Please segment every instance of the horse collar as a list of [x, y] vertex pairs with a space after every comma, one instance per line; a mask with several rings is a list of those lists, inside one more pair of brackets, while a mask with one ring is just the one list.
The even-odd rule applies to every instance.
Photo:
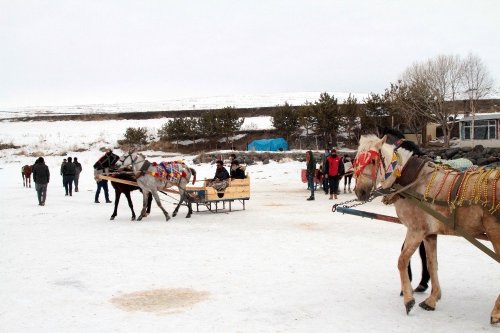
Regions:
[[401, 172], [401, 176], [397, 178], [396, 183], [402, 186], [406, 186], [410, 184], [416, 180], [420, 172], [424, 166], [429, 160], [422, 158], [413, 155], [405, 164]]
[[145, 160], [144, 161], [144, 162], [142, 166], [139, 171], [142, 173], [146, 173], [144, 172], [147, 171], [151, 164], [149, 161]]

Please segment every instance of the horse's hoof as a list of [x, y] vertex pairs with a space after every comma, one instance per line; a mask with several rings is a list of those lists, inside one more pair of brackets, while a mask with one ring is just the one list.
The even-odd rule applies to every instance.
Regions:
[[413, 299], [409, 301], [410, 302], [405, 303], [406, 312], [407, 314], [407, 316], [415, 304], [415, 300]]
[[115, 216], [111, 216], [110, 220], [114, 220], [115, 218]]
[[500, 323], [500, 318], [494, 318], [493, 315], [490, 319], [490, 324], [492, 325], [496, 325]]
[[137, 221], [141, 221], [142, 220], [142, 216], [139, 216], [137, 219]]
[[131, 221], [135, 221], [136, 219], [136, 217], [134, 215], [131, 219]]
[[186, 218], [191, 218], [191, 215], [187, 215]]
[[430, 306], [426, 303], [425, 302], [425, 301], [422, 302], [418, 305], [423, 309], [427, 311], [434, 311], [435, 309], [434, 307]]

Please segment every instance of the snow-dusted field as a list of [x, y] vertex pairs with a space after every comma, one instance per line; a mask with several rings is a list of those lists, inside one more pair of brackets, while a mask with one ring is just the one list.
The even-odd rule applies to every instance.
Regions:
[[[123, 198], [115, 221], [109, 221], [113, 204], [94, 204], [95, 181], [92, 176], [92, 164], [103, 154], [96, 148], [111, 145], [125, 130], [114, 122], [61, 122], [55, 130], [50, 123], [0, 123], [1, 135], [10, 135], [12, 142], [24, 147], [0, 151], [0, 177], [3, 188], [0, 194], [3, 215], [0, 234], [0, 331], [5, 332], [405, 332], [498, 332], [498, 328], [489, 326], [489, 314], [500, 289], [500, 273], [498, 264], [459, 237], [439, 237], [438, 248], [439, 267], [443, 296], [435, 312], [426, 312], [417, 306], [407, 317], [400, 295], [399, 276], [395, 265], [406, 230], [401, 225], [331, 213], [332, 200], [318, 192], [316, 202], [305, 201], [308, 193], [298, 174], [304, 165], [298, 162], [259, 164], [247, 167], [252, 180], [251, 199], [244, 210], [214, 214], [204, 211], [185, 219], [186, 209], [182, 207], [178, 216], [166, 223], [160, 210], [153, 205], [152, 214], [141, 222], [130, 222], [130, 211]], [[34, 162], [35, 158], [17, 154], [21, 151], [43, 153], [51, 172], [46, 206], [38, 206], [34, 188], [23, 188], [20, 170], [22, 165]], [[63, 151], [69, 151], [69, 156], [77, 156], [84, 169], [80, 179], [80, 192], [65, 198], [59, 168], [63, 156], [48, 156]], [[358, 208], [394, 215], [394, 208], [375, 201]], [[195, 165], [199, 178], [212, 177], [214, 170], [213, 165]], [[141, 195], [134, 191], [133, 196], [136, 213], [140, 209]], [[414, 275], [420, 275], [419, 260], [414, 259]], [[163, 197], [170, 213], [173, 209], [172, 199]], [[77, 153], [71, 151], [72, 145], [90, 150]], [[338, 201], [354, 198], [352, 194], [342, 194]], [[426, 297], [427, 293], [415, 295], [418, 303]], [[179, 156], [191, 163], [193, 156]], [[241, 205], [234, 203], [233, 209], [241, 209]], [[147, 152], [150, 156], [162, 153]]]

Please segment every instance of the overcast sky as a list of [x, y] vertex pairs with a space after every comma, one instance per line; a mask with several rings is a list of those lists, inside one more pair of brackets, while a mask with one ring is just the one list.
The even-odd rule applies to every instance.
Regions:
[[500, 0], [383, 1], [285, 0], [174, 0], [83, 0], [79, 1], [63, 0], [0, 0], [0, 106], [53, 105], [153, 101], [182, 97], [288, 92], [327, 91], [366, 93], [382, 91], [415, 61], [421, 61], [440, 54], [458, 54], [465, 57], [471, 51], [484, 61], [496, 83], [500, 87]]

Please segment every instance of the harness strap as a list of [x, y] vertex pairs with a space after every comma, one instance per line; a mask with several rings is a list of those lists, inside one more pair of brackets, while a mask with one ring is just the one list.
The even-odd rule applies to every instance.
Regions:
[[144, 160], [144, 162], [142, 166], [139, 171], [142, 173], [140, 174], [144, 174], [148, 169], [151, 165], [151, 164], [148, 160]]

